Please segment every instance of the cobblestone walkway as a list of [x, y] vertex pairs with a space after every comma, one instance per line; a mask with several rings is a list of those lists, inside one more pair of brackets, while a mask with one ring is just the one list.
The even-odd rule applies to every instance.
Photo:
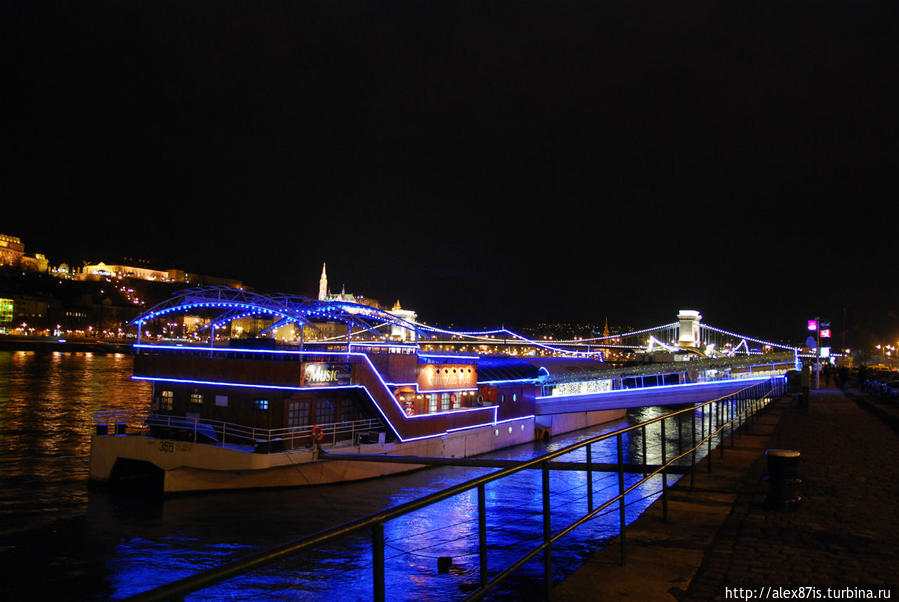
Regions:
[[[786, 397], [772, 404], [756, 425], [748, 425], [732, 449], [727, 441], [723, 460], [715, 449], [710, 473], [705, 460], [698, 466], [695, 491], [689, 491], [689, 477], [684, 477], [670, 493], [668, 521], [663, 521], [658, 501], [627, 530], [628, 563], [621, 567], [617, 541], [613, 541], [553, 590], [554, 600], [659, 600], [700, 601], [737, 599], [725, 589], [752, 586], [829, 586], [896, 585], [899, 581], [899, 432], [896, 427], [899, 410], [894, 404], [874, 403], [856, 391], [825, 388], [812, 392], [807, 410]], [[778, 448], [800, 451], [801, 502], [791, 510], [766, 508], [765, 450]]]
[[[723, 600], [725, 587], [744, 585], [791, 585], [795, 586], [896, 584], [899, 580], [899, 438], [892, 428], [851, 399], [854, 393], [844, 394], [838, 388], [813, 391], [807, 412], [787, 401], [768, 447], [800, 450], [801, 502], [794, 510], [770, 510], [765, 507], [763, 494], [743, 493], [737, 497], [733, 510], [718, 532], [683, 600]], [[762, 491], [763, 462], [754, 463], [743, 484], [746, 491]]]

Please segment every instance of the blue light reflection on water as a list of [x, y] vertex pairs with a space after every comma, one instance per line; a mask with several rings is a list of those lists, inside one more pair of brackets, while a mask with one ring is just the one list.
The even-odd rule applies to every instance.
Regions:
[[[385, 581], [390, 600], [412, 600], [426, 598], [458, 598], [477, 587], [479, 577], [477, 491], [472, 490], [388, 522], [385, 526]], [[366, 532], [313, 551], [194, 594], [191, 599], [253, 598], [274, 596], [303, 600], [337, 595], [342, 599], [370, 600], [372, 589], [371, 538]], [[486, 485], [488, 564], [490, 576], [504, 569], [542, 542], [542, 478], [540, 470], [528, 470]], [[338, 503], [346, 507], [355, 489], [367, 487], [387, 493], [382, 499], [384, 507], [394, 506], [442, 488], [495, 470], [472, 468], [434, 468], [392, 478], [326, 488], [308, 508], [310, 512], [329, 504], [342, 487], [347, 498]], [[552, 553], [554, 581], [571, 573], [593, 552], [618, 533], [618, 506], [615, 502], [600, 515], [554, 544]], [[583, 471], [550, 471], [552, 532], [568, 526], [587, 512], [587, 478]], [[626, 420], [559, 437], [547, 445], [534, 443], [493, 453], [489, 457], [529, 458], [631, 423], [658, 416], [662, 408], [644, 408], [632, 411]], [[132, 550], [119, 549], [111, 573], [121, 581], [116, 595], [128, 595], [144, 590], [153, 577], [137, 588], [134, 574], [158, 565], [146, 558], [155, 548], [164, 555], [172, 552], [137, 542]], [[541, 554], [524, 565], [495, 596], [513, 595], [520, 599], [534, 592], [533, 583], [544, 575]], [[627, 523], [634, 521], [660, 494], [661, 477], [655, 477], [630, 492], [626, 509]], [[192, 550], [187, 555], [197, 571], [246, 554], [248, 549], [210, 549]], [[618, 494], [617, 473], [593, 473], [594, 508]], [[642, 461], [642, 432], [638, 430], [621, 436], [626, 463]], [[592, 457], [595, 462], [617, 462], [616, 440], [612, 438], [593, 445]], [[662, 458], [657, 426], [647, 434], [647, 463], [656, 463]], [[188, 565], [167, 568], [167, 582], [192, 573]], [[679, 448], [673, 424], [666, 434], [668, 458]], [[437, 558], [442, 556], [452, 557], [452, 567], [446, 574], [437, 573]], [[557, 460], [586, 462], [586, 448], [581, 448]], [[625, 488], [639, 481], [642, 474], [625, 475]], [[682, 436], [689, 442], [689, 422], [683, 425]], [[390, 482], [400, 486], [388, 494]], [[669, 475], [669, 485], [677, 479]]]
[[[119, 495], [87, 487], [87, 468], [93, 411], [110, 407], [146, 411], [147, 384], [131, 380], [131, 356], [66, 353], [0, 352], [0, 567], [10, 596], [58, 595], [68, 599], [95, 600], [120, 599], [279, 544], [372, 514], [495, 469], [439, 467], [382, 479], [310, 488], [206, 494], [159, 499]], [[478, 584], [477, 496], [475, 490], [390, 522], [385, 527], [386, 586], [389, 599], [458, 598]], [[342, 599], [371, 599], [371, 534], [361, 533], [191, 595], [195, 599], [274, 597], [305, 599], [337, 594]], [[540, 470], [530, 470], [486, 486], [489, 574], [494, 575], [540, 542], [542, 535], [542, 494]], [[552, 556], [555, 580], [571, 572], [617, 531], [617, 504], [554, 544]], [[577, 519], [587, 510], [586, 475], [581, 471], [551, 471], [552, 527], [554, 533]], [[659, 414], [659, 407], [630, 410], [626, 420], [558, 437], [547, 445], [538, 442], [495, 452], [492, 457], [525, 459]], [[543, 574], [540, 554], [513, 577], [504, 591], [523, 598]], [[627, 518], [629, 522], [654, 500], [661, 483], [658, 477], [628, 495]], [[594, 472], [594, 507], [617, 493], [617, 475]], [[636, 431], [623, 437], [625, 462], [641, 462], [642, 434]], [[615, 440], [593, 445], [593, 460], [612, 463], [616, 460]], [[648, 432], [647, 462], [659, 461], [658, 426]], [[453, 566], [447, 574], [437, 573], [437, 556], [452, 556]], [[668, 421], [668, 457], [677, 449], [676, 430]], [[585, 461], [584, 448], [559, 460]], [[20, 578], [39, 570], [40, 579]], [[627, 475], [628, 485], [641, 475]]]

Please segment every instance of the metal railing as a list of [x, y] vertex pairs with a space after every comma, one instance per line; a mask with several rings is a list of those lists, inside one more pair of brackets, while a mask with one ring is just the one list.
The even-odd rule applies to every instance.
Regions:
[[[356, 435], [372, 433], [384, 430], [381, 421], [377, 419], [370, 419], [270, 429], [254, 427], [216, 420], [152, 413], [148, 414], [126, 409], [96, 410], [94, 417], [95, 424], [121, 424], [133, 432], [151, 433], [165, 439], [167, 435], [190, 439], [195, 443], [205, 443], [222, 446], [235, 445], [249, 445], [260, 451], [278, 451], [311, 446], [316, 443], [320, 445], [335, 445], [339, 442], [349, 441], [356, 442]], [[117, 428], [115, 432], [122, 435], [121, 430]]]
[[[627, 495], [657, 475], [661, 475], [661, 494], [663, 521], [668, 517], [668, 473], [681, 472], [673, 470], [674, 463], [689, 458], [690, 487], [693, 488], [697, 452], [707, 445], [707, 471], [712, 472], [712, 442], [717, 438], [721, 456], [725, 453], [726, 439], [729, 435], [732, 448], [737, 427], [755, 419], [771, 400], [785, 395], [784, 378], [774, 378], [766, 382], [753, 385], [728, 396], [702, 403], [637, 424], [593, 437], [540, 456], [399, 505], [375, 514], [270, 548], [229, 564], [207, 570], [134, 596], [132, 600], [156, 600], [181, 599], [185, 595], [286, 558], [297, 553], [359, 531], [370, 530], [372, 545], [372, 599], [379, 601], [386, 600], [384, 524], [391, 520], [473, 489], [477, 490], [478, 526], [479, 586], [465, 599], [478, 600], [506, 580], [527, 562], [542, 553], [544, 598], [549, 599], [552, 585], [552, 545], [561, 538], [617, 503], [618, 507], [620, 554], [622, 564], [626, 563], [626, 533], [625, 500]], [[542, 542], [493, 576], [489, 575], [487, 556], [486, 504], [485, 485], [524, 470], [540, 470], [542, 474]], [[550, 519], [549, 473], [552, 460], [586, 447], [586, 461], [583, 467], [587, 474], [588, 511], [570, 524], [554, 532]], [[592, 445], [612, 438], [616, 440], [617, 467], [617, 495], [594, 507], [592, 480]], [[643, 477], [626, 489], [624, 480], [625, 468], [622, 439], [624, 434], [643, 431]], [[661, 464], [650, 467], [646, 461], [646, 430], [658, 423], [661, 442]], [[665, 424], [675, 420], [678, 427], [678, 453], [669, 457]], [[686, 416], [690, 418], [690, 445], [685, 451], [682, 424]]]

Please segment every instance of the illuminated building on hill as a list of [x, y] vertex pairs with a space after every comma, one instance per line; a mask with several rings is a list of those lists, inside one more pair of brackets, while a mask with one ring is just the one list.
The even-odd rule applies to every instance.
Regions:
[[341, 301], [360, 304], [372, 307], [378, 309], [384, 309], [381, 305], [378, 300], [359, 295], [355, 295], [346, 292], [345, 286], [342, 286], [341, 292], [336, 294], [330, 292], [328, 285], [328, 280], [326, 270], [326, 263], [323, 263], [322, 272], [320, 276], [318, 298], [319, 301]]
[[48, 259], [42, 254], [36, 253], [32, 256], [24, 254], [24, 245], [18, 237], [2, 234], [0, 234], [0, 266], [5, 265], [21, 269], [27, 271], [45, 273], [48, 271]]
[[[319, 284], [318, 301], [340, 301], [360, 304], [383, 310], [403, 320], [414, 321], [417, 317], [417, 313], [412, 310], [403, 308], [398, 299], [391, 310], [385, 309], [378, 300], [345, 292], [345, 286], [342, 286], [340, 294], [331, 293], [328, 287], [328, 279], [326, 269], [326, 263], [323, 263]], [[393, 324], [390, 331], [390, 339], [397, 341], [411, 341], [415, 339], [415, 334], [410, 330], [399, 325]], [[336, 336], [337, 333], [326, 327], [324, 329], [328, 336]]]
[[171, 270], [159, 270], [141, 267], [125, 265], [111, 265], [102, 262], [95, 264], [85, 265], [76, 277], [76, 279], [83, 280], [88, 280], [100, 277], [131, 278], [150, 281], [169, 282], [176, 282], [176, 274], [173, 274]]
[[88, 264], [72, 275], [75, 280], [99, 280], [105, 278], [131, 278], [155, 282], [182, 283], [201, 285], [226, 286], [243, 289], [242, 281], [221, 277], [189, 273], [179, 269], [172, 269], [162, 270], [139, 266], [119, 264], [107, 264], [102, 262], [95, 264]]
[[0, 265], [6, 265], [18, 267], [20, 261], [24, 254], [24, 246], [19, 238], [7, 235], [0, 234]]

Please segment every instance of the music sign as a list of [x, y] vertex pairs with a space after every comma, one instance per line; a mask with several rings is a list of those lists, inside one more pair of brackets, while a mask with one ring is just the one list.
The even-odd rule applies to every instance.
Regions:
[[303, 365], [302, 382], [302, 386], [334, 386], [349, 385], [351, 381], [352, 371], [352, 365], [348, 363], [306, 363]]

